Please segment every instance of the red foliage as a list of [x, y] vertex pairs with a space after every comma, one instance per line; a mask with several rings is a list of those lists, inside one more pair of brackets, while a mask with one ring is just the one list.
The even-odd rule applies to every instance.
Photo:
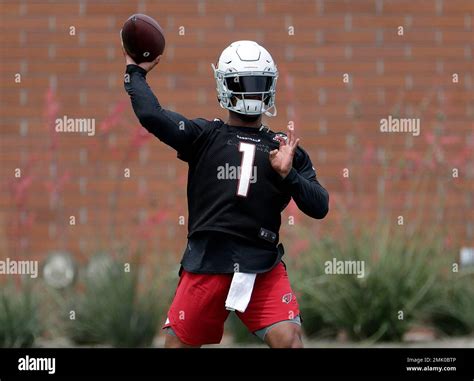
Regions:
[[106, 134], [110, 132], [115, 126], [119, 124], [122, 117], [122, 115], [125, 110], [129, 100], [124, 99], [124, 100], [118, 102], [115, 106], [111, 113], [101, 122], [99, 126], [99, 130], [102, 134]]

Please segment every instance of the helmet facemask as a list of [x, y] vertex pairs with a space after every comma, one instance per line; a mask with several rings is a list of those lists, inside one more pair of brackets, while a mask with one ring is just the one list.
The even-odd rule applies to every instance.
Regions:
[[212, 65], [216, 81], [219, 102], [222, 107], [240, 114], [251, 115], [258, 115], [265, 114], [268, 116], [276, 116], [275, 97], [276, 84], [278, 73], [269, 71], [263, 72], [245, 72], [229, 71], [225, 73], [217, 69]]

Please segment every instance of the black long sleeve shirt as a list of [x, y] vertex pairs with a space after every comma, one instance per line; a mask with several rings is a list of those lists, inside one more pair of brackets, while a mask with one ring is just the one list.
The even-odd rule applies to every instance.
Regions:
[[257, 273], [268, 271], [280, 261], [284, 250], [279, 241], [279, 231], [281, 223], [281, 213], [292, 198], [300, 210], [312, 218], [323, 219], [328, 211], [329, 194], [317, 180], [315, 170], [307, 153], [300, 146], [296, 150], [291, 171], [284, 179], [272, 168], [269, 159], [269, 151], [279, 147], [279, 139], [283, 134], [273, 132], [266, 128], [231, 126], [220, 120], [190, 119], [162, 107], [146, 82], [146, 71], [135, 65], [127, 65], [125, 88], [131, 99], [133, 109], [143, 127], [162, 141], [176, 150], [179, 158], [189, 164], [187, 192], [189, 217], [188, 228], [188, 241], [181, 263], [186, 271], [198, 273], [231, 273], [235, 271]]

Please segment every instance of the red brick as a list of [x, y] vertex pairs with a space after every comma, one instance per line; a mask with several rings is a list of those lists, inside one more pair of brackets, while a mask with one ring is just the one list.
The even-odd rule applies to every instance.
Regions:
[[[472, 3], [457, 0], [443, 1], [440, 15], [434, 2], [384, 1], [382, 12], [377, 14], [375, 0], [306, 2], [264, 1], [263, 7], [250, 0], [239, 1], [239, 13], [228, 12], [230, 2], [205, 2], [200, 15], [198, 2], [146, 2], [144, 12], [156, 18], [165, 29], [167, 48], [160, 66], [148, 75], [148, 81], [165, 107], [173, 107], [187, 117], [226, 118], [226, 111], [219, 108], [215, 98], [215, 85], [209, 65], [232, 40], [257, 39], [267, 47], [276, 59], [280, 72], [277, 100], [279, 116], [267, 122], [273, 130], [284, 130], [290, 118], [294, 119], [301, 144], [310, 154], [321, 181], [334, 196], [344, 200], [353, 220], [372, 227], [377, 216], [377, 183], [384, 170], [377, 160], [365, 163], [362, 157], [369, 145], [385, 150], [393, 167], [411, 151], [426, 152], [432, 147], [425, 139], [441, 125], [446, 136], [460, 139], [443, 147], [444, 162], [437, 165], [425, 187], [434, 189], [440, 177], [451, 196], [447, 201], [445, 218], [458, 242], [468, 242], [466, 222], [473, 217], [465, 196], [473, 188], [473, 179], [466, 179], [463, 165], [460, 179], [450, 179], [450, 169], [465, 150], [468, 136], [472, 135], [472, 90], [466, 86], [466, 78], [472, 71], [472, 64], [466, 54], [466, 47], [472, 46], [471, 31], [466, 28], [466, 15], [473, 10]], [[67, 232], [66, 248], [83, 261], [99, 246], [109, 247], [111, 215], [107, 202], [119, 183], [121, 188], [117, 212], [117, 235], [123, 240], [138, 229], [138, 211], [168, 210], [170, 225], [176, 228], [176, 236], [170, 235], [167, 227], [157, 227], [153, 237], [145, 242], [146, 251], [169, 250], [179, 259], [187, 229], [175, 224], [177, 215], [186, 215], [186, 164], [176, 160], [176, 152], [152, 136], [147, 143], [148, 161], [140, 162], [137, 149], [123, 162], [135, 129], [140, 128], [122, 86], [124, 67], [118, 32], [127, 17], [138, 10], [137, 2], [86, 3], [84, 15], [79, 15], [79, 3], [31, 1], [24, 5], [7, 0], [2, 5], [0, 44], [1, 104], [0, 177], [10, 182], [14, 168], [27, 166], [21, 157], [37, 155], [33, 166], [24, 172], [36, 176], [26, 202], [26, 209], [37, 216], [35, 226], [23, 232], [29, 239], [28, 253], [40, 257], [58, 246], [58, 238], [49, 238], [49, 222], [60, 223], [58, 233]], [[115, 147], [97, 136], [89, 137], [70, 134], [49, 134], [44, 117], [46, 92], [53, 74], [57, 80], [56, 99], [59, 105], [57, 116], [94, 117], [97, 128], [117, 102], [126, 99], [124, 115], [113, 129]], [[397, 105], [402, 116], [421, 115], [423, 135], [413, 140], [413, 148], [407, 148], [407, 135], [382, 135], [378, 129], [380, 118], [395, 112]], [[60, 194], [62, 209], [50, 210], [46, 180], [50, 178], [50, 158], [48, 154], [52, 136], [57, 141], [56, 153], [59, 175], [69, 171], [71, 178]], [[413, 191], [415, 182], [409, 177], [387, 183], [385, 208], [394, 216], [406, 211], [403, 195]], [[14, 220], [16, 212], [8, 186], [0, 188], [0, 207], [8, 220]], [[335, 207], [319, 227], [326, 232], [336, 231], [344, 214]], [[341, 170], [350, 167], [357, 205], [350, 206], [350, 192], [345, 190]], [[78, 215], [81, 207], [88, 210], [88, 224], [68, 227], [67, 215]], [[420, 190], [427, 200], [418, 206], [428, 212], [437, 195]], [[140, 176], [147, 181], [147, 193], [136, 198]], [[28, 120], [28, 135], [20, 136], [20, 120]], [[8, 246], [16, 249], [17, 245], [10, 230], [6, 230]], [[87, 178], [86, 194], [79, 190], [79, 177]], [[132, 178], [121, 178], [124, 165], [132, 169]], [[285, 227], [281, 234], [291, 247], [290, 231]], [[298, 211], [302, 224], [310, 225], [314, 222]], [[22, 72], [22, 84], [14, 84], [13, 74]], [[350, 73], [351, 85], [342, 83], [342, 73]], [[80, 162], [80, 149], [87, 150], [87, 162]], [[109, 166], [117, 167], [118, 178], [110, 177]], [[79, 246], [80, 237], [88, 241], [85, 253]], [[405, 36], [397, 36], [398, 25], [405, 25]], [[186, 26], [186, 36], [178, 36], [179, 25]], [[452, 84], [452, 73], [459, 73], [460, 83]], [[426, 213], [422, 223], [429, 227], [433, 222]], [[176, 170], [176, 177], [169, 176], [167, 170], [172, 165]], [[68, 35], [71, 24], [76, 27], [76, 37]], [[57, 57], [49, 58], [49, 46], [53, 46]], [[405, 212], [408, 220], [414, 219], [415, 210]], [[295, 27], [295, 36], [288, 36], [289, 24]], [[25, 105], [19, 104], [21, 94], [27, 94]], [[408, 90], [405, 85], [409, 76], [414, 86]], [[206, 96], [206, 104], [197, 103], [201, 94]], [[325, 104], [318, 103], [321, 92], [325, 93]], [[326, 133], [319, 127], [322, 120], [326, 121]], [[355, 138], [353, 147], [347, 144], [350, 135]], [[288, 115], [287, 105], [294, 109], [295, 115]], [[80, 94], [85, 94], [86, 103], [80, 104]], [[443, 91], [444, 101], [438, 100], [438, 91]], [[366, 194], [357, 193], [361, 183]], [[381, 89], [384, 93], [383, 103], [379, 97]], [[233, 19], [232, 28], [225, 23]], [[408, 15], [412, 25], [406, 25]]]

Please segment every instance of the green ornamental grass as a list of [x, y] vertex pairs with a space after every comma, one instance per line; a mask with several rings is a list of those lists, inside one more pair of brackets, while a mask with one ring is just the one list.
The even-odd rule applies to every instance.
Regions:
[[69, 311], [66, 332], [70, 339], [77, 344], [86, 345], [108, 345], [116, 347], [145, 347], [151, 345], [161, 322], [161, 306], [158, 302], [159, 298], [156, 288], [139, 286], [138, 275], [135, 271], [125, 272], [123, 266], [117, 263], [112, 263], [99, 277], [86, 280], [84, 293], [77, 295], [74, 304], [69, 307], [75, 314], [73, 320]]
[[20, 291], [11, 286], [6, 286], [2, 285], [0, 292], [0, 347], [9, 348], [26, 348], [34, 346], [36, 338], [41, 334], [41, 327], [38, 315], [38, 304], [32, 289], [29, 285], [24, 286]]
[[[375, 234], [363, 233], [357, 236], [349, 232], [346, 240], [324, 239], [314, 243], [302, 257], [299, 269], [292, 273], [300, 278], [293, 283], [299, 292], [305, 331], [310, 336], [333, 336], [338, 332], [345, 331], [351, 340], [388, 341], [399, 341], [412, 325], [429, 320], [430, 312], [442, 297], [446, 283], [444, 273], [449, 267], [447, 260], [449, 256], [444, 254], [437, 239], [432, 240], [402, 237], [386, 230]], [[327, 273], [328, 268], [327, 262], [338, 261], [357, 261], [364, 266], [364, 275], [350, 274]]]

